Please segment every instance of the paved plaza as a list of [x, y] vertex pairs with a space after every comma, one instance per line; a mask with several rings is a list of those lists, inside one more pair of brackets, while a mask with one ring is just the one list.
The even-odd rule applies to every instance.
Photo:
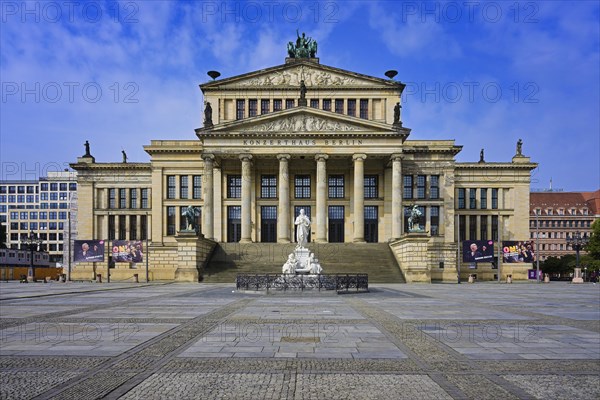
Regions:
[[600, 285], [560, 283], [541, 284], [523, 283], [510, 285], [494, 283], [411, 285], [372, 285], [370, 293], [336, 295], [315, 291], [279, 293], [237, 292], [233, 285], [183, 284], [93, 284], [75, 283], [25, 284], [0, 282], [0, 398], [5, 399], [119, 399], [504, 399], [600, 399]]

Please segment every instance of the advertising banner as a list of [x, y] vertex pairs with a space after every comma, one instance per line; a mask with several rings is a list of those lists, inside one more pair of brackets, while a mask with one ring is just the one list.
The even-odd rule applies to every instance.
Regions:
[[74, 240], [74, 257], [73, 255], [74, 262], [104, 262], [105, 240]]
[[535, 261], [535, 257], [533, 241], [502, 241], [503, 259], [503, 263], [531, 263]]
[[143, 246], [141, 241], [116, 240], [112, 242], [112, 258], [114, 262], [138, 263], [143, 261]]
[[491, 262], [494, 258], [494, 254], [493, 241], [489, 240], [471, 240], [462, 242], [463, 258], [463, 262], [477, 263], [478, 262]]

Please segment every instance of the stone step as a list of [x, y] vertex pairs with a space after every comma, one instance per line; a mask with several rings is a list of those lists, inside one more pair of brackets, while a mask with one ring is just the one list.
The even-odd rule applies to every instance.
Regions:
[[[310, 243], [307, 247], [313, 252], [323, 268], [325, 273], [369, 273], [369, 281], [373, 283], [405, 283], [404, 278], [392, 253], [387, 243]], [[204, 272], [204, 282], [234, 282], [238, 273], [262, 274], [267, 273], [281, 273], [281, 268], [288, 256], [295, 249], [295, 244], [263, 243], [250, 243], [246, 244], [234, 243], [219, 243], [216, 248]]]

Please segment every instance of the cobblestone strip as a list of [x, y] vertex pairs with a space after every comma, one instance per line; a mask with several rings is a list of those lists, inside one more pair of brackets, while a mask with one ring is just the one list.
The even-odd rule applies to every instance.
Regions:
[[222, 319], [244, 307], [252, 300], [242, 299], [227, 305], [211, 313], [197, 317], [150, 340], [102, 364], [88, 373], [66, 383], [64, 387], [52, 389], [40, 395], [36, 399], [48, 398], [59, 399], [95, 399], [103, 397], [110, 398], [118, 398], [157, 371], [165, 364], [196, 341], [198, 337], [207, 333]]

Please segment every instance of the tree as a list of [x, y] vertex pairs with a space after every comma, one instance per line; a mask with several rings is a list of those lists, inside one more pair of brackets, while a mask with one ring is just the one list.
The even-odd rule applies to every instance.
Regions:
[[596, 219], [591, 226], [592, 230], [591, 236], [589, 242], [585, 247], [585, 249], [592, 258], [596, 260], [600, 260], [600, 219]]

